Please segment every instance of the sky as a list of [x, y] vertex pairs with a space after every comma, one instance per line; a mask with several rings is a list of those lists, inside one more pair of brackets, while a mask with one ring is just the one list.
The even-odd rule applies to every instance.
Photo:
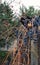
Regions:
[[22, 4], [28, 8], [30, 6], [34, 6], [35, 9], [40, 9], [40, 0], [14, 0], [16, 1], [12, 0], [2, 0], [2, 2], [7, 1], [5, 2], [10, 3], [11, 1], [15, 1], [11, 3], [10, 6], [11, 8], [12, 6], [12, 11], [14, 8], [15, 12], [19, 13], [18, 12], [21, 5], [22, 7]]

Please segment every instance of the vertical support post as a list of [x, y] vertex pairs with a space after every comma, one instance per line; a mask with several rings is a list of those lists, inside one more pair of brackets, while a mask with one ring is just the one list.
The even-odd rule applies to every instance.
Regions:
[[29, 37], [28, 46], [28, 65], [31, 65], [31, 41]]

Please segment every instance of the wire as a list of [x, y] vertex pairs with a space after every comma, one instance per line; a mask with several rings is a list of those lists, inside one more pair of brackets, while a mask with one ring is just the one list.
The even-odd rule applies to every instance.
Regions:
[[5, 62], [10, 54], [11, 54], [13, 50], [11, 50], [7, 55], [5, 59], [4, 59], [2, 63], [3, 63], [3, 65], [4, 65]]
[[9, 6], [12, 2], [16, 1], [14, 0], [12, 1], [8, 4]]

